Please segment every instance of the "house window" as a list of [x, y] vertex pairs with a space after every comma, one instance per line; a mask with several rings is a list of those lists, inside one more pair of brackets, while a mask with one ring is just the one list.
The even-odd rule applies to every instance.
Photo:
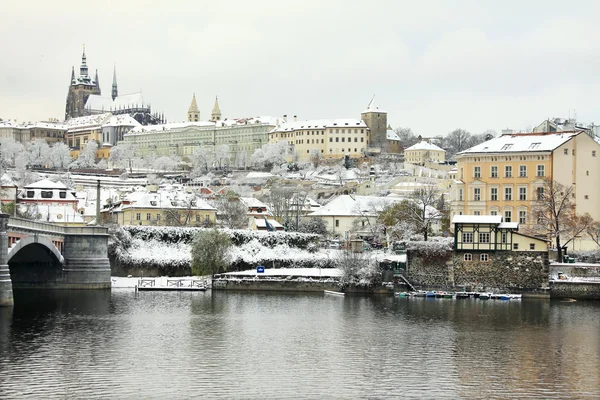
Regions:
[[564, 155], [568, 155], [568, 148], [565, 148], [564, 151]]
[[498, 167], [496, 166], [491, 166], [491, 177], [494, 178], [498, 178]]
[[489, 260], [489, 255], [487, 254], [480, 254], [480, 261], [483, 262], [488, 262]]
[[478, 215], [476, 216], [481, 215], [480, 211], [475, 211], [474, 210], [473, 215]]
[[463, 189], [459, 189], [459, 201], [463, 201]]
[[504, 214], [504, 222], [511, 222], [512, 220], [512, 211], [508, 211], [507, 209]]
[[526, 224], [526, 211], [521, 210], [520, 212], [519, 210], [519, 223], [522, 224]]
[[66, 199], [66, 194], [68, 194], [64, 191], [60, 191], [62, 192], [59, 192], [59, 197], [62, 199]]
[[518, 247], [518, 243], [513, 243], [513, 250], [518, 250], [519, 246]]
[[498, 199], [498, 188], [490, 188], [490, 200], [493, 201], [497, 201]]
[[542, 200], [544, 196], [544, 188], [542, 187], [537, 187], [536, 190], [536, 194], [537, 200]]
[[53, 196], [53, 192], [51, 191], [43, 191], [42, 189], [41, 194], [41, 198], [52, 198]]
[[339, 220], [336, 219], [335, 222], [335, 226], [338, 227], [339, 227]]
[[330, 137], [329, 140], [329, 142], [333, 142], [333, 138]]
[[537, 177], [544, 177], [545, 175], [545, 166], [543, 165], [537, 165]]
[[475, 166], [474, 169], [474, 178], [480, 178], [481, 176], [481, 167], [477, 166]]
[[339, 137], [334, 138], [336, 139], [336, 142], [339, 142]]
[[146, 218], [146, 220], [150, 221], [151, 219], [151, 214], [149, 213], [147, 213]]
[[535, 250], [535, 243], [530, 243], [529, 247], [531, 251], [532, 250]]
[[507, 234], [506, 232], [502, 232], [501, 237], [501, 243], [506, 244], [507, 242]]
[[505, 190], [505, 201], [512, 201], [512, 188], [510, 187], [506, 187]]
[[589, 199], [589, 195], [584, 195], [584, 199], [588, 200]]
[[464, 261], [472, 261], [472, 254], [470, 253], [465, 253], [464, 256]]
[[463, 232], [463, 243], [473, 243], [473, 233], [471, 232]]
[[594, 149], [592, 152], [592, 157], [596, 157], [596, 152]]
[[476, 201], [480, 201], [481, 199], [481, 189], [479, 188], [474, 188], [474, 193], [473, 200]]
[[525, 165], [521, 165], [520, 167], [519, 165], [519, 177], [526, 177], [527, 175], [527, 167]]
[[490, 215], [496, 216], [497, 215], [497, 211], [493, 210], [495, 211], [490, 211]]
[[488, 232], [483, 232], [479, 233], [479, 243], [490, 243], [490, 233]]
[[512, 166], [508, 165], [506, 166], [505, 167], [505, 177], [509, 177], [508, 178], [512, 177]]
[[136, 220], [140, 221], [141, 219], [141, 213], [136, 213]]
[[161, 220], [161, 214], [157, 214], [156, 216], [156, 220], [159, 221]]
[[526, 187], [519, 187], [519, 200], [523, 201], [527, 199], [526, 193], [527, 189]]
[[201, 220], [201, 216], [199, 215], [197, 215], [195, 216], [196, 222], [200, 222]]

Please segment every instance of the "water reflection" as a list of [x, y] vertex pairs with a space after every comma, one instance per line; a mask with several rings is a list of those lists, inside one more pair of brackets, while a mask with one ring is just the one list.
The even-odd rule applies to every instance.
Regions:
[[384, 296], [343, 298], [318, 294], [208, 292], [202, 293], [168, 293], [115, 290], [111, 291], [17, 292], [14, 309], [0, 309], [0, 397], [25, 396], [37, 397], [186, 398], [194, 397], [247, 398], [351, 398], [422, 397], [487, 398], [600, 396], [600, 342], [600, 306], [595, 303], [560, 303], [524, 300], [520, 302], [432, 299], [403, 299]]

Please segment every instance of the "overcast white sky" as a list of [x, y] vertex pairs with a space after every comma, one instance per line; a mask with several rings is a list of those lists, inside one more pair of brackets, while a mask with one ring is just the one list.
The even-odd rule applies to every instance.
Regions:
[[457, 0], [451, 1], [351, 0], [271, 0], [119, 1], [3, 0], [2, 7], [3, 21], [0, 25], [0, 118], [31, 121], [63, 116], [72, 65], [78, 70], [84, 42], [91, 74], [98, 68], [103, 95], [110, 95], [113, 64], [116, 64], [120, 94], [142, 90], [145, 98], [171, 121], [184, 121], [192, 95], [195, 91], [203, 120], [208, 118], [217, 94], [224, 117], [295, 114], [300, 118], [358, 118], [374, 93], [379, 106], [388, 112], [388, 122], [394, 127], [409, 127], [426, 137], [447, 133], [459, 127], [476, 134], [488, 129], [524, 129], [550, 117], [567, 117], [575, 112], [579, 121], [600, 123], [597, 101], [600, 84], [600, 1]]

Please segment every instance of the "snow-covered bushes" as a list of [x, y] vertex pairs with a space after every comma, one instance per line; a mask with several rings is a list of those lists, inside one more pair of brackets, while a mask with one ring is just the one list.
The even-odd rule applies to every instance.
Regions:
[[453, 251], [453, 238], [437, 237], [432, 237], [427, 241], [412, 241], [406, 242], [406, 247], [407, 251], [413, 252], [422, 257], [427, 258], [431, 258], [443, 256], [449, 252]]
[[335, 262], [336, 267], [343, 271], [338, 284], [342, 288], [349, 286], [366, 287], [371, 288], [381, 283], [382, 274], [376, 259], [372, 257], [369, 253], [358, 253], [348, 250], [344, 250], [339, 252]]

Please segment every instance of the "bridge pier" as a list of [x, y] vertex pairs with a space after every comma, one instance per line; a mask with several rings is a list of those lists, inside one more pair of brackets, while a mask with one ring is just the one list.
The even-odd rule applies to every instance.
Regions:
[[9, 216], [8, 214], [0, 214], [0, 307], [5, 306], [13, 306], [14, 304], [12, 284], [8, 262], [8, 237], [7, 232]]
[[68, 232], [65, 234], [63, 251], [64, 261], [63, 273], [64, 275], [64, 288], [75, 289], [111, 289], [111, 274], [110, 263], [108, 257], [108, 233], [94, 233], [90, 234], [80, 233], [69, 234]]

